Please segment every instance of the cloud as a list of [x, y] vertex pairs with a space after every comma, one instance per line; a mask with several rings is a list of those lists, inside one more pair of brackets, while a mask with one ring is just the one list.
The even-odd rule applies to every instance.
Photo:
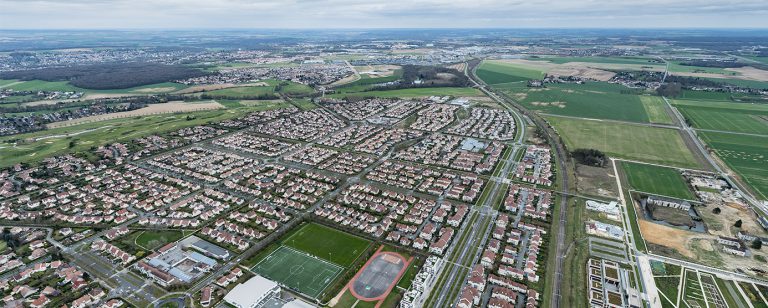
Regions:
[[70, 28], [397, 28], [420, 27], [441, 28], [484, 27], [507, 28], [544, 27], [652, 28], [667, 27], [739, 27], [768, 28], [768, 2], [751, 0], [722, 1], [704, 0], [687, 0], [673, 1], [651, 0], [624, 1], [620, 0], [558, 0], [546, 1], [454, 0], [289, 0], [281, 1], [247, 0], [0, 0], [0, 29]]

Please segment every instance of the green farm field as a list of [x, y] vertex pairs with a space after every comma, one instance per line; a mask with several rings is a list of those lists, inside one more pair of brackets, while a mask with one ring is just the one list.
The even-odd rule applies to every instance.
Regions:
[[482, 92], [474, 88], [450, 87], [433, 87], [428, 88], [416, 88], [392, 90], [380, 91], [371, 91], [348, 93], [340, 93], [329, 95], [327, 96], [333, 98], [356, 97], [376, 97], [391, 98], [395, 97], [406, 98], [420, 97], [439, 96], [474, 97], [483, 96]]
[[82, 89], [71, 85], [65, 81], [61, 81], [53, 82], [38, 80], [23, 81], [11, 80], [0, 80], [0, 87], [12, 89], [18, 91], [63, 91], [84, 92], [88, 90]]
[[765, 168], [768, 164], [768, 137], [762, 137], [724, 133], [700, 131], [698, 135], [715, 153], [722, 160], [733, 170], [737, 173], [746, 184], [752, 187], [755, 192], [764, 198], [768, 198], [768, 169]]
[[597, 149], [615, 157], [651, 163], [688, 168], [699, 168], [700, 164], [686, 145], [679, 131], [672, 129], [590, 120], [584, 120], [550, 116], [546, 118], [561, 136], [569, 149], [586, 148]]
[[666, 167], [628, 162], [622, 162], [623, 169], [628, 178], [629, 184], [635, 190], [648, 193], [689, 200], [694, 200], [696, 195], [689, 189], [687, 183], [679, 171], [675, 169]]
[[672, 121], [664, 110], [663, 105], [652, 97], [644, 98], [640, 95], [621, 93], [630, 89], [621, 85], [596, 82], [590, 82], [582, 85], [576, 84], [548, 84], [546, 88], [529, 88], [522, 84], [500, 84], [495, 86], [529, 109], [549, 114], [577, 117], [647, 123], [652, 121], [660, 123], [668, 123]]
[[708, 101], [688, 101], [676, 100], [672, 102], [691, 123], [695, 128], [745, 133], [762, 134], [768, 135], [768, 105], [743, 103]]
[[328, 227], [314, 223], [310, 223], [303, 226], [289, 237], [282, 241], [283, 245], [289, 246], [317, 257], [324, 260], [346, 267], [350, 266], [367, 248], [371, 241]]
[[666, 104], [663, 99], [657, 96], [640, 96], [639, 98], [641, 102], [648, 117], [649, 122], [653, 123], [664, 124], [672, 124], [673, 122], [671, 117], [667, 111]]
[[650, 58], [634, 57], [557, 57], [555, 56], [551, 57], [530, 58], [527, 59], [531, 60], [536, 60], [549, 61], [558, 64], [562, 64], [572, 62], [598, 63], [621, 64], [646, 65], [651, 66], [663, 66], [663, 64], [658, 62], [654, 59]]
[[537, 70], [523, 67], [523, 66], [497, 61], [490, 61], [486, 60], [478, 67], [476, 73], [478, 77], [488, 84], [494, 84], [525, 81], [535, 79], [540, 79], [544, 77], [544, 72]]

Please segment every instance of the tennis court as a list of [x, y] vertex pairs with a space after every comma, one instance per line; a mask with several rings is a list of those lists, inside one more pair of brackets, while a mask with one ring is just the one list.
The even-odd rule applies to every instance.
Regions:
[[252, 271], [272, 280], [284, 286], [313, 298], [318, 298], [333, 281], [343, 272], [344, 268], [338, 265], [329, 262], [287, 246], [280, 246], [252, 268]]

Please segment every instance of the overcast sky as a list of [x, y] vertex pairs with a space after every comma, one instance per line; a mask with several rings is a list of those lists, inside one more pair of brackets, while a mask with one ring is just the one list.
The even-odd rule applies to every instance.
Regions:
[[282, 0], [278, 1], [256, 0], [0, 0], [0, 29], [52, 29], [179, 28], [414, 28], [591, 28], [768, 28], [768, 0], [636, 0], [632, 1], [620, 0], [426, 0]]

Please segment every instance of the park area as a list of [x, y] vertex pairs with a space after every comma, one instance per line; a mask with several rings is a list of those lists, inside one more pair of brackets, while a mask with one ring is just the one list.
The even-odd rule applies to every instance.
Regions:
[[653, 165], [625, 162], [620, 163], [627, 176], [630, 186], [636, 191], [675, 198], [690, 200], [695, 200], [695, 195], [689, 188], [687, 182], [677, 169]]
[[685, 143], [679, 131], [672, 129], [653, 127], [621, 123], [616, 123], [594, 120], [576, 119], [552, 116], [547, 116], [547, 121], [554, 127], [565, 143], [569, 150], [581, 148], [596, 149], [614, 157], [657, 164], [689, 168], [700, 168], [700, 164]]

